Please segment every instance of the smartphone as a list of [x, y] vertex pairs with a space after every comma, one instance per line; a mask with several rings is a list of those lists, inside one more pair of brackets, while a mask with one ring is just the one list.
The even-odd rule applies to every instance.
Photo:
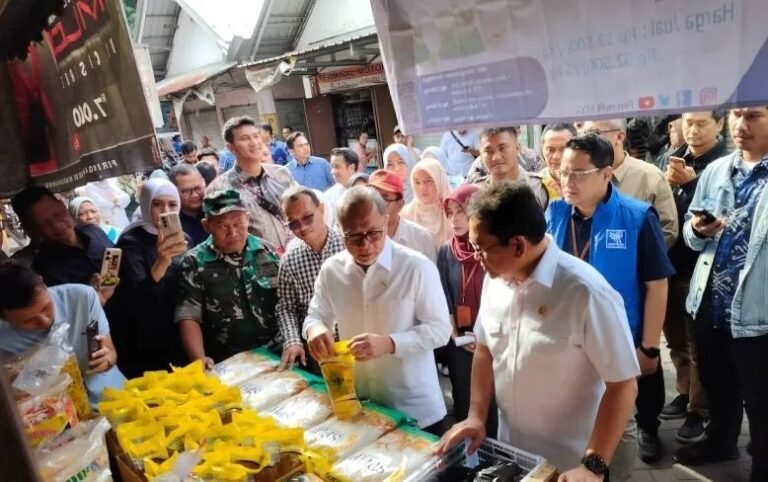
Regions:
[[691, 207], [689, 209], [691, 213], [697, 216], [702, 218], [705, 224], [711, 224], [717, 220], [717, 217], [712, 214], [711, 212], [706, 209], [702, 208], [697, 208]]
[[168, 236], [183, 231], [178, 212], [170, 212], [161, 214], [159, 220], [160, 226], [160, 230], [164, 236]]
[[102, 286], [112, 286], [116, 285], [119, 279], [119, 272], [122, 254], [122, 250], [118, 248], [107, 248], [104, 252], [100, 273], [101, 283]]
[[89, 356], [89, 358], [93, 358], [93, 354], [97, 351], [101, 349], [101, 342], [95, 338], [98, 336], [98, 324], [97, 320], [93, 320], [87, 325], [85, 333], [87, 340], [87, 345]]
[[671, 156], [670, 158], [669, 156], [669, 161], [670, 163], [674, 163], [685, 164], [686, 162], [683, 158]]

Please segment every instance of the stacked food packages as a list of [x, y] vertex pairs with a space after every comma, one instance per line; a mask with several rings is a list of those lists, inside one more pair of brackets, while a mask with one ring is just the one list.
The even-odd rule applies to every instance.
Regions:
[[[180, 479], [189, 482], [256, 482], [302, 480], [323, 480], [328, 482], [377, 481], [393, 482], [404, 480], [410, 472], [427, 461], [437, 439], [413, 427], [411, 420], [401, 413], [371, 403], [354, 400], [361, 407], [350, 417], [350, 403], [334, 404], [330, 391], [338, 393], [339, 377], [326, 385], [321, 378], [299, 370], [277, 371], [279, 357], [261, 349], [237, 355], [217, 365], [209, 377], [198, 362], [172, 372], [148, 372], [142, 377], [127, 382], [123, 390], [106, 390], [99, 410], [115, 427], [118, 442], [136, 468], [150, 480], [172, 473], [182, 457], [191, 453], [200, 455], [190, 474]], [[333, 411], [342, 406], [342, 420]]]
[[69, 325], [64, 323], [55, 327], [45, 342], [5, 362], [5, 367], [9, 374], [12, 388], [23, 426], [43, 481], [48, 482], [62, 482], [74, 480], [85, 482], [108, 482], [112, 480], [105, 436], [110, 427], [107, 419], [93, 417], [77, 360], [67, 340]]

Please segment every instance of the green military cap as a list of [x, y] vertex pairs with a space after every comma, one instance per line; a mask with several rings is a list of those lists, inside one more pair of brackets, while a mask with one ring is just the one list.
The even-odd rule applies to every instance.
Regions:
[[227, 189], [223, 190], [216, 190], [206, 193], [203, 204], [203, 209], [206, 216], [216, 216], [235, 211], [247, 212], [247, 209], [239, 192], [233, 189]]

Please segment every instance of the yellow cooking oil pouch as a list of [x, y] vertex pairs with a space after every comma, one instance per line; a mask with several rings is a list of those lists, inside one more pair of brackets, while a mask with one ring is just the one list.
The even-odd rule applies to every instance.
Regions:
[[363, 410], [355, 389], [355, 359], [350, 349], [348, 339], [334, 343], [335, 355], [320, 362], [321, 370], [327, 386], [336, 419], [343, 420], [353, 418]]

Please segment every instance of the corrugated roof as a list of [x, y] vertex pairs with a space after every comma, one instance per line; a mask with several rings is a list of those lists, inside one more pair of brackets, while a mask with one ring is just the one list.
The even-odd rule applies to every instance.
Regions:
[[251, 62], [241, 63], [239, 67], [266, 66], [272, 64], [276, 64], [291, 57], [304, 58], [320, 56], [344, 50], [351, 44], [364, 45], [378, 41], [375, 31], [372, 27], [373, 33], [367, 32], [343, 38], [332, 42], [319, 44], [310, 48], [299, 51], [288, 51], [280, 55]]
[[146, 8], [141, 39], [136, 38], [138, 42], [148, 48], [151, 56], [154, 73], [156, 78], [163, 78], [167, 70], [167, 66], [181, 9], [174, 0], [140, 0], [137, 5], [137, 26], [141, 21], [142, 8]]
[[198, 85], [229, 70], [237, 64], [236, 62], [222, 62], [214, 64], [189, 72], [165, 79], [157, 83], [157, 90], [160, 97], [189, 89]]

